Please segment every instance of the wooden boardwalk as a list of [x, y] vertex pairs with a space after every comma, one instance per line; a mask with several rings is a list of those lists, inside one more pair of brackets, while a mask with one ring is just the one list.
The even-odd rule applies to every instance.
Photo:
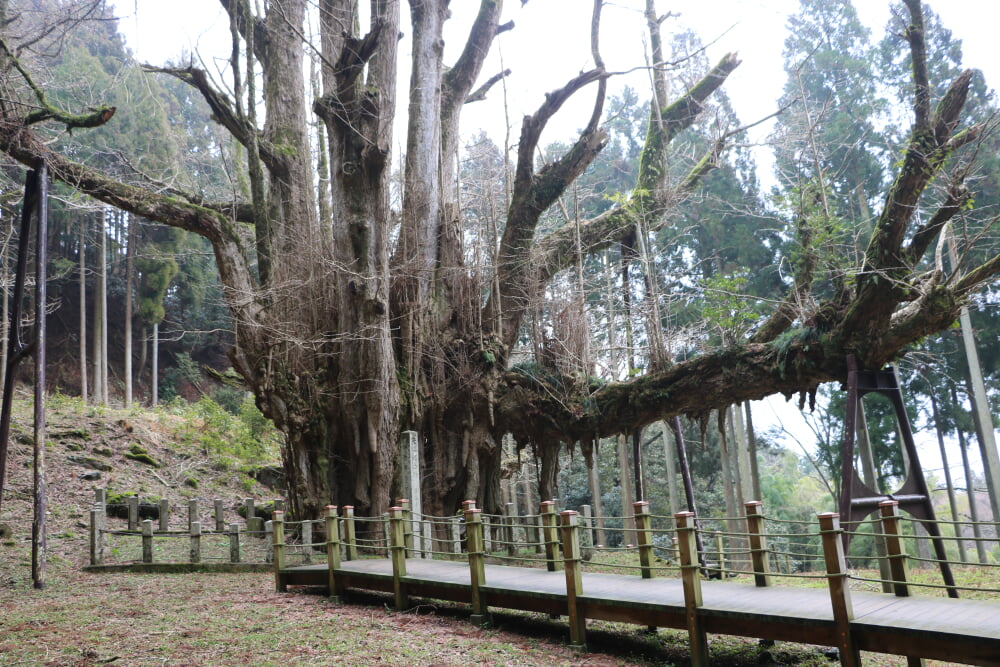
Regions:
[[[1000, 602], [926, 597], [897, 597], [889, 594], [854, 592], [852, 596], [854, 617], [850, 622], [850, 633], [856, 647], [861, 650], [984, 665], [1000, 665]], [[829, 591], [825, 588], [764, 587], [723, 581], [702, 581], [702, 602], [696, 612], [704, 632], [834, 646], [840, 644]], [[688, 629], [683, 585], [681, 579], [644, 579], [638, 576], [594, 573], [582, 573], [582, 593], [576, 597], [577, 611], [583, 618], [629, 622], [667, 628]], [[566, 572], [486, 564], [484, 584], [479, 589], [486, 606], [568, 615]], [[403, 595], [470, 603], [472, 599], [470, 567], [466, 562], [416, 559], [405, 560], [406, 574], [399, 578]], [[360, 589], [395, 592], [393, 561], [381, 558], [342, 562], [334, 574], [341, 590]], [[324, 564], [283, 568], [278, 574], [281, 586], [300, 585], [327, 587], [330, 572]]]
[[[383, 541], [373, 540], [384, 557], [360, 559], [352, 509], [341, 519], [332, 506], [326, 518], [327, 564], [286, 566], [283, 517], [274, 513], [274, 564], [277, 590], [298, 585], [326, 587], [332, 599], [340, 599], [354, 589], [391, 592], [397, 609], [408, 608], [411, 595], [470, 604], [473, 623], [487, 623], [490, 607], [532, 611], [567, 617], [571, 645], [586, 647], [586, 620], [594, 619], [687, 630], [693, 667], [709, 666], [708, 634], [722, 634], [837, 647], [843, 667], [862, 667], [861, 650], [907, 656], [909, 665], [920, 665], [926, 658], [1000, 667], [1000, 601], [990, 601], [909, 596], [905, 568], [906, 556], [896, 540], [887, 540], [894, 594], [851, 591], [838, 514], [818, 514], [825, 588], [805, 588], [771, 585], [765, 537], [758, 502], [747, 503], [748, 541], [753, 584], [703, 579], [706, 567], [699, 561], [693, 513], [675, 513], [679, 578], [654, 577], [652, 542], [647, 504], [637, 502], [635, 515], [639, 573], [626, 575], [587, 572], [580, 547], [578, 514], [569, 510], [555, 516], [553, 502], [542, 502], [541, 539], [531, 544], [545, 552], [541, 568], [488, 564], [481, 513], [466, 501], [464, 553], [437, 560], [413, 557], [413, 534], [406, 534], [412, 520], [401, 507], [391, 508]], [[897, 501], [884, 501], [883, 524], [887, 537], [899, 535]], [[518, 545], [507, 541], [510, 551]]]

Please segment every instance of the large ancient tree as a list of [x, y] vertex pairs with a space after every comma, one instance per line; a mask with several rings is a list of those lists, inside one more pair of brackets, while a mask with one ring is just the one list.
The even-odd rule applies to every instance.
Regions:
[[[498, 34], [513, 27], [499, 24], [502, 0], [482, 0], [457, 62], [442, 60], [448, 0], [409, 0], [409, 26], [402, 25], [400, 0], [374, 0], [364, 27], [358, 0], [270, 0], [262, 16], [248, 0], [219, 0], [231, 19], [233, 44], [228, 95], [195, 66], [160, 70], [195, 87], [242, 150], [246, 194], [233, 201], [207, 201], [191, 193], [165, 192], [111, 178], [47, 149], [42, 123], [75, 129], [115, 120], [111, 109], [75, 113], [51, 106], [29, 75], [23, 45], [8, 37], [7, 90], [21, 89], [21, 102], [0, 105], [0, 149], [30, 167], [45, 159], [54, 177], [110, 205], [210, 239], [236, 328], [232, 364], [255, 394], [259, 407], [286, 435], [285, 462], [295, 509], [310, 512], [331, 501], [378, 513], [388, 506], [396, 467], [395, 446], [400, 429], [415, 429], [422, 435], [427, 513], [448, 514], [467, 496], [493, 507], [499, 495], [499, 437], [508, 431], [540, 448], [626, 431], [675, 414], [696, 414], [776, 393], [810, 393], [822, 382], [844, 379], [848, 353], [867, 368], [879, 368], [917, 340], [954, 322], [961, 304], [1000, 271], [1000, 256], [949, 274], [932, 257], [946, 223], [970, 201], [962, 170], [947, 171], [956, 150], [979, 140], [985, 128], [960, 124], [970, 74], [957, 78], [940, 100], [930, 99], [920, 2], [907, 0], [914, 91], [913, 128], [894, 182], [886, 195], [861, 263], [847, 279], [825, 287], [826, 299], [810, 299], [819, 282], [808, 225], [800, 225], [794, 279], [769, 318], [749, 338], [625, 382], [591, 386], [585, 381], [550, 382], [509, 369], [510, 356], [529, 312], [558, 274], [577, 260], [627, 238], [637, 221], [660, 226], [726, 148], [721, 136], [685, 178], [668, 185], [665, 158], [670, 141], [691, 124], [740, 61], [729, 55], [671, 104], [659, 79], [637, 183], [632, 193], [597, 218], [542, 233], [539, 219], [601, 150], [606, 137], [600, 123], [607, 80], [599, 49], [600, 0], [593, 3], [593, 67], [554, 91], [522, 124], [505, 222], [488, 266], [469, 266], [456, 178], [460, 115], [465, 104], [485, 98], [499, 74], [480, 84], [485, 58]], [[583, 94], [594, 96], [593, 117], [566, 153], [538, 168], [536, 158], [541, 132], [569, 97]], [[401, 210], [390, 207], [392, 126], [402, 121], [407, 127]], [[396, 118], [400, 30], [412, 33], [408, 114]], [[303, 74], [307, 53], [319, 53], [321, 90], [311, 97]], [[645, 0], [654, 59], [660, 61], [660, 17]], [[310, 121], [323, 121], [322, 160], [314, 161]], [[318, 18], [318, 36], [307, 44], [307, 13]], [[943, 196], [927, 189], [933, 179], [946, 185]], [[931, 215], [915, 217], [917, 207], [934, 207]]]

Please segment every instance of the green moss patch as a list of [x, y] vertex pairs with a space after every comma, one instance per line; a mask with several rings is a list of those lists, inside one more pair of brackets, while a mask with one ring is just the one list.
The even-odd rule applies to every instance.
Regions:
[[149, 465], [155, 468], [161, 467], [161, 464], [154, 459], [146, 450], [136, 443], [132, 443], [124, 456], [129, 459]]

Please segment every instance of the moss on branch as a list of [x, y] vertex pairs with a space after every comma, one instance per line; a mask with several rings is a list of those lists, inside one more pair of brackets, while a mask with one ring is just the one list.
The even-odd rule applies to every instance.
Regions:
[[24, 123], [30, 125], [49, 120], [54, 120], [64, 124], [68, 131], [78, 128], [89, 128], [98, 127], [107, 123], [114, 115], [117, 107], [103, 105], [84, 113], [72, 113], [59, 108], [49, 103], [44, 91], [34, 80], [4, 40], [0, 37], [0, 49], [8, 58], [30, 88], [35, 96], [39, 107], [31, 111], [25, 116]]

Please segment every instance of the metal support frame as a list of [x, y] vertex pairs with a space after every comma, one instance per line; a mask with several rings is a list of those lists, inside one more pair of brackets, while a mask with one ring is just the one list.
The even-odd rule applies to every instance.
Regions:
[[[860, 371], [854, 356], [850, 354], [847, 359], [848, 372], [844, 446], [843, 451], [839, 515], [844, 522], [854, 525], [879, 510], [879, 504], [886, 500], [896, 500], [899, 504], [899, 508], [908, 512], [924, 526], [931, 538], [949, 596], [957, 599], [958, 593], [940, 532], [938, 528], [929, 492], [920, 463], [895, 370], [891, 367], [876, 371]], [[903, 485], [896, 493], [884, 494], [872, 489], [861, 480], [854, 466], [855, 444], [858, 408], [864, 395], [871, 393], [881, 394], [889, 400], [894, 408], [904, 451], [908, 460]], [[846, 530], [843, 534], [843, 545], [846, 554], [852, 536]]]
[[[32, 577], [35, 588], [44, 588], [46, 559], [45, 422], [45, 323], [47, 296], [47, 244], [48, 176], [46, 163], [41, 162], [37, 169], [29, 171], [26, 177], [20, 229], [16, 275], [8, 336], [9, 341], [0, 414], [0, 510], [2, 503], [9, 441], [15, 372], [20, 363], [29, 356], [34, 356], [34, 517], [32, 531]], [[36, 221], [34, 265], [35, 269], [34, 328], [29, 340], [25, 341], [21, 326], [30, 247], [33, 217]]]

